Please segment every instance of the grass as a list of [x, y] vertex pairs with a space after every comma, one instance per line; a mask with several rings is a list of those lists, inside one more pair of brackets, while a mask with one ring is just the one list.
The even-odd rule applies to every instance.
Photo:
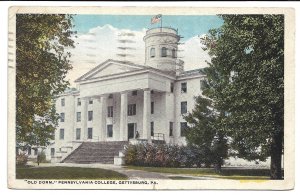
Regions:
[[[249, 169], [227, 168], [223, 168], [221, 173], [217, 174], [213, 168], [177, 168], [155, 167], [145, 167], [131, 166], [126, 167], [130, 169], [141, 170], [151, 172], [165, 173], [175, 175], [170, 177], [172, 179], [194, 179], [192, 178], [186, 177], [183, 175], [205, 177], [220, 179], [225, 179], [246, 180], [267, 180], [270, 178], [269, 175], [270, 171], [267, 169]], [[179, 176], [174, 176], [177, 175]]]
[[90, 168], [68, 167], [17, 167], [16, 170], [16, 178], [19, 179], [81, 179], [90, 180], [97, 179], [118, 180], [123, 180], [128, 179], [127, 176], [120, 173], [114, 171], [97, 168]]

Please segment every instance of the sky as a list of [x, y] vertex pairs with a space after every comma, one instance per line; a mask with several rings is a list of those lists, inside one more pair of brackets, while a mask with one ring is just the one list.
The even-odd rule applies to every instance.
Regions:
[[[134, 63], [144, 65], [145, 52], [144, 51], [144, 43], [143, 38], [147, 29], [155, 27], [160, 27], [161, 23], [151, 24], [152, 15], [74, 15], [74, 30], [77, 31], [77, 36], [73, 38], [75, 42], [75, 49], [69, 49], [72, 54], [71, 61], [73, 68], [68, 75], [67, 78], [70, 82], [72, 87], [75, 87], [74, 80], [87, 72], [94, 67], [109, 59], [123, 60], [117, 54], [124, 52], [117, 49], [118, 47], [123, 46], [118, 41], [120, 33], [127, 32], [133, 33], [135, 36], [129, 38], [134, 42], [128, 46], [135, 48], [126, 54], [131, 54], [131, 58], [125, 59]], [[206, 51], [201, 50], [203, 46], [201, 44], [198, 37], [208, 33], [209, 29], [221, 27], [223, 21], [218, 16], [212, 15], [191, 16], [189, 15], [162, 15], [162, 23], [163, 27], [171, 27], [178, 30], [178, 34], [182, 37], [180, 41], [179, 50], [178, 57], [185, 62], [184, 70], [189, 70], [206, 67], [207, 65], [206, 61], [211, 61]]]

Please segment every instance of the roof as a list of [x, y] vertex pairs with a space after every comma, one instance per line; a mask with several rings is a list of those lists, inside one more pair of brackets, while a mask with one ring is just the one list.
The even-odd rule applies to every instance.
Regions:
[[164, 71], [159, 69], [148, 66], [136, 64], [128, 61], [122, 61], [110, 59], [107, 60], [93, 68], [89, 71], [78, 78], [74, 81], [77, 82], [83, 81], [86, 79], [83, 79], [90, 76], [87, 76], [94, 72], [102, 66], [110, 62], [113, 62], [128, 65], [139, 68], [141, 70], [153, 70], [169, 76], [175, 76], [175, 72], [168, 71]]
[[185, 71], [180, 74], [179, 73], [179, 77], [184, 76], [189, 76], [196, 75], [201, 74], [199, 75], [204, 75], [202, 71], [204, 69], [202, 68], [198, 69], [197, 69]]

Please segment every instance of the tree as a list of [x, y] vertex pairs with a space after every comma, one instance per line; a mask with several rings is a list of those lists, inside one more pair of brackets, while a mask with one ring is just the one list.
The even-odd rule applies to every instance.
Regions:
[[195, 98], [196, 102], [195, 107], [192, 112], [188, 113], [188, 115], [184, 117], [189, 124], [186, 133], [186, 137], [188, 144], [194, 145], [198, 146], [204, 150], [206, 154], [205, 164], [209, 165], [213, 163], [215, 166], [216, 172], [220, 172], [224, 161], [228, 156], [228, 151], [227, 138], [224, 130], [221, 124], [221, 118], [224, 117], [223, 112], [219, 112], [214, 105], [212, 100], [209, 99], [200, 95]]
[[75, 32], [71, 30], [72, 26], [72, 16], [63, 14], [17, 14], [16, 21], [16, 112], [16, 139], [19, 146], [26, 146], [31, 145], [46, 146], [50, 140], [54, 138], [54, 132], [57, 125], [58, 116], [55, 110], [55, 96], [64, 91], [69, 84], [69, 82], [65, 80], [67, 72], [72, 68], [69, 59], [71, 55], [70, 52], [66, 52], [66, 48], [70, 47], [74, 47], [74, 42], [71, 38]]
[[201, 39], [212, 58], [208, 68], [204, 70], [207, 76], [206, 80], [203, 87], [203, 95], [213, 100], [215, 106], [221, 110], [226, 111], [227, 115], [223, 120], [223, 124], [226, 125], [226, 134], [231, 137], [232, 141], [231, 146], [238, 152], [237, 156], [250, 160], [258, 159], [263, 160], [270, 156], [271, 158], [271, 168], [270, 173], [271, 179], [282, 179], [281, 161], [283, 146], [284, 122], [284, 15], [220, 15], [225, 22], [220, 28], [210, 30], [209, 35]]

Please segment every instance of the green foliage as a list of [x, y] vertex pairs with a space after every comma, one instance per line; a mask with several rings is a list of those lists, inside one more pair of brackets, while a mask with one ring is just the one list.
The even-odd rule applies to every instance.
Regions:
[[74, 42], [70, 37], [75, 33], [70, 30], [72, 27], [72, 16], [63, 14], [17, 14], [16, 23], [16, 107], [16, 135], [18, 144], [44, 146], [49, 144], [49, 139], [53, 138], [54, 130], [57, 124], [58, 115], [55, 113], [54, 100], [56, 95], [64, 91], [69, 84], [65, 79], [67, 73], [72, 67], [69, 60], [71, 54], [64, 49], [70, 47], [74, 47]]
[[[208, 68], [204, 70], [207, 78], [203, 86], [203, 95], [211, 99], [216, 109], [222, 111], [226, 111], [228, 117], [223, 117], [220, 122], [225, 128], [226, 134], [232, 138], [231, 146], [238, 151], [237, 156], [250, 160], [258, 159], [262, 160], [271, 155], [271, 178], [281, 178], [281, 158], [283, 142], [284, 114], [284, 15], [221, 15], [224, 21], [223, 26], [218, 29], [214, 29], [210, 31], [209, 35], [201, 40], [205, 44], [208, 51], [212, 58]], [[276, 171], [277, 176], [272, 175]]]
[[24, 153], [19, 153], [21, 154], [17, 154], [16, 159], [16, 165], [19, 166], [25, 166], [27, 164], [28, 160], [28, 156]]
[[16, 178], [19, 179], [54, 179], [58, 180], [59, 179], [65, 179], [65, 180], [69, 179], [86, 180], [99, 179], [114, 180], [112, 179], [119, 180], [125, 180], [129, 178], [125, 175], [111, 170], [107, 170], [98, 168], [91, 168], [69, 167], [22, 167], [16, 169]]
[[205, 161], [207, 165], [214, 164], [216, 165], [216, 168], [220, 169], [228, 155], [228, 148], [227, 139], [224, 128], [221, 123], [221, 118], [226, 116], [220, 114], [220, 110], [217, 110], [212, 100], [209, 99], [202, 96], [197, 96], [199, 97], [195, 97], [195, 107], [192, 112], [188, 113], [184, 118], [190, 124], [187, 128], [186, 138], [187, 142], [191, 145], [195, 145], [201, 148], [204, 155]]
[[209, 156], [214, 157], [211, 153], [204, 153], [207, 151], [203, 148], [194, 146], [180, 146], [176, 145], [156, 144], [149, 144], [142, 143], [134, 145], [128, 145], [125, 151], [125, 164], [128, 165], [144, 166], [163, 167], [193, 167], [195, 166], [200, 167], [204, 165], [210, 166], [213, 161]]
[[46, 155], [44, 151], [41, 152], [41, 153], [37, 155], [37, 162], [40, 163], [48, 163], [48, 161], [46, 159]]

